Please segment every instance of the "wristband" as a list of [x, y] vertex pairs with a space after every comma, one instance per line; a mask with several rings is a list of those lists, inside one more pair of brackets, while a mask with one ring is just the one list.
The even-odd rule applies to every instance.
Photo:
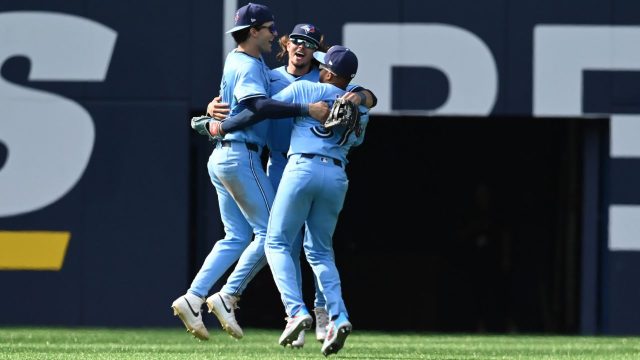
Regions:
[[218, 135], [223, 136], [227, 133], [222, 128], [223, 123], [222, 121], [218, 121], [216, 125], [217, 125], [217, 129]]
[[366, 106], [366, 95], [361, 91], [356, 93], [360, 98], [361, 102], [360, 101], [360, 105]]
[[300, 110], [301, 116], [308, 116], [309, 114], [309, 104], [300, 104]]

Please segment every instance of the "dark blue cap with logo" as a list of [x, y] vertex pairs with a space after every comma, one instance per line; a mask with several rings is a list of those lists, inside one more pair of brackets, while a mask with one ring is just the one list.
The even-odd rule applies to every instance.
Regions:
[[289, 36], [291, 38], [300, 38], [309, 41], [313, 43], [318, 47], [320, 46], [320, 42], [321, 40], [322, 34], [318, 28], [311, 24], [306, 23], [296, 24]]
[[235, 26], [225, 33], [231, 33], [253, 26], [258, 26], [270, 21], [274, 21], [274, 17], [269, 8], [264, 5], [252, 3], [248, 3], [248, 4], [238, 9], [235, 15]]
[[333, 45], [326, 53], [318, 51], [314, 52], [314, 58], [317, 60], [332, 72], [340, 76], [351, 80], [356, 74], [358, 66], [358, 60], [355, 54], [349, 49], [340, 45]]

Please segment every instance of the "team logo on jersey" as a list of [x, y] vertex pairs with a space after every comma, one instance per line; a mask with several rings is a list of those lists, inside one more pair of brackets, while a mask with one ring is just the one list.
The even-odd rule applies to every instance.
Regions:
[[326, 129], [324, 126], [320, 125], [319, 126], [315, 126], [309, 129], [316, 136], [322, 138], [328, 138], [332, 137], [334, 133], [332, 129]]
[[311, 25], [306, 24], [300, 27], [300, 28], [304, 30], [306, 34], [311, 33], [315, 33], [315, 27]]

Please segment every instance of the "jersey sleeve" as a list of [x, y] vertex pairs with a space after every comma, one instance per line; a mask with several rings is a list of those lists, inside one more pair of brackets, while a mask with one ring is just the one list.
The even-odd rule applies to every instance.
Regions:
[[271, 98], [275, 100], [291, 103], [313, 103], [317, 101], [327, 100], [327, 99], [331, 98], [329, 89], [326, 84], [323, 84], [306, 80], [300, 80], [292, 83]]
[[275, 100], [283, 102], [292, 103], [296, 102], [297, 99], [296, 94], [295, 87], [297, 87], [296, 83], [294, 82], [283, 89], [273, 96], [272, 99]]
[[260, 68], [256, 66], [250, 66], [239, 75], [239, 79], [233, 91], [233, 94], [238, 103], [253, 97], [268, 97], [269, 95], [264, 83], [264, 78]]
[[353, 84], [349, 84], [346, 89], [349, 92], [357, 92], [365, 89], [365, 88], [359, 85]]

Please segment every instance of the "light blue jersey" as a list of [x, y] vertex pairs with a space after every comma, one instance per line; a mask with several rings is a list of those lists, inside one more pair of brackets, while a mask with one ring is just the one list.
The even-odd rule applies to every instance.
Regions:
[[[246, 108], [240, 102], [255, 97], [269, 97], [270, 93], [270, 80], [269, 69], [266, 65], [262, 57], [256, 58], [236, 49], [228, 54], [225, 63], [220, 88], [221, 101], [229, 104], [230, 112], [230, 116], [236, 115]], [[266, 145], [266, 140], [268, 129], [268, 123], [263, 121], [226, 135], [223, 139], [252, 143], [262, 146]]]
[[[269, 120], [269, 132], [267, 144], [271, 152], [276, 153], [286, 153], [289, 149], [293, 120], [289, 119], [279, 119]], [[311, 71], [299, 77], [287, 73], [286, 66], [282, 66], [275, 69], [271, 70], [271, 96], [273, 96], [295, 81], [300, 81], [305, 80], [313, 82], [318, 82], [319, 78], [319, 71], [317, 67], [312, 67]], [[285, 168], [283, 163], [282, 168]]]
[[[351, 147], [360, 144], [364, 136], [356, 137], [354, 133], [343, 128], [338, 128], [327, 130], [316, 120], [310, 117], [295, 117], [288, 155], [305, 153], [321, 155], [339, 160], [347, 164], [347, 155]], [[347, 92], [331, 84], [306, 81], [297, 81], [277, 94], [272, 98], [284, 102], [296, 102], [309, 103], [322, 100], [331, 104]], [[369, 116], [363, 116], [361, 120], [361, 127], [364, 132]], [[360, 112], [367, 112], [366, 107], [360, 106]]]

